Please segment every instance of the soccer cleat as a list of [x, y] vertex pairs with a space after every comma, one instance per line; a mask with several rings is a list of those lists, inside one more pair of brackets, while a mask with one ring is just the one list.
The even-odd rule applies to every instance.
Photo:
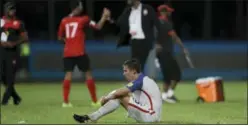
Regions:
[[73, 116], [74, 120], [80, 123], [86, 123], [90, 121], [90, 119], [88, 115], [79, 116], [81, 115], [74, 114]]
[[101, 105], [101, 103], [99, 101], [95, 103], [93, 102], [92, 101], [91, 106], [96, 107], [100, 107]]
[[64, 108], [70, 108], [74, 106], [70, 103], [63, 103], [62, 106]]
[[13, 101], [14, 105], [19, 105], [21, 103], [22, 99], [20, 98], [15, 99]]
[[176, 97], [174, 96], [171, 97], [163, 98], [164, 101], [170, 103], [177, 103], [178, 101]]

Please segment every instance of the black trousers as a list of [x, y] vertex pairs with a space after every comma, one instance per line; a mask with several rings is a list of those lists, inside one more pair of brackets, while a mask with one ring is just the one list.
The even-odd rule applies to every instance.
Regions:
[[163, 76], [163, 78], [164, 82], [170, 84], [172, 80], [176, 81], [180, 81], [181, 79], [181, 71], [179, 66], [174, 56], [173, 57], [173, 53], [167, 52], [163, 50], [162, 51], [157, 53], [157, 57], [159, 61], [161, 69]]
[[16, 91], [14, 87], [15, 81], [15, 77], [17, 66], [17, 54], [12, 52], [1, 51], [0, 58], [0, 82], [2, 82], [4, 84], [5, 88], [5, 92], [3, 96], [2, 101], [3, 104], [7, 104], [10, 97], [13, 97], [14, 100], [20, 100], [20, 97]]
[[29, 56], [23, 56], [21, 57], [20, 58], [20, 64], [18, 63], [19, 64], [17, 69], [19, 70], [17, 71], [22, 70], [27, 70], [25, 71], [29, 72]]
[[138, 59], [141, 65], [141, 69], [144, 71], [145, 64], [150, 51], [152, 48], [152, 41], [146, 40], [147, 39], [141, 40], [134, 39], [132, 40], [131, 41], [131, 57], [134, 58]]

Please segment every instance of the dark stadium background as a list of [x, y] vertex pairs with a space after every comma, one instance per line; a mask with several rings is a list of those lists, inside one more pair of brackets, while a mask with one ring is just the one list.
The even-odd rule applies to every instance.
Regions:
[[[188, 80], [192, 80], [202, 76], [220, 76], [226, 79], [237, 80], [242, 80], [247, 79], [247, 54], [248, 32], [248, 2], [244, 0], [172, 0], [168, 1], [160, 0], [142, 0], [143, 3], [147, 3], [151, 5], [156, 9], [157, 6], [164, 3], [169, 3], [176, 11], [173, 13], [172, 18], [176, 30], [179, 35], [188, 48], [191, 53], [197, 69], [190, 69], [177, 47], [176, 51], [177, 57], [183, 70], [184, 79]], [[63, 78], [61, 54], [62, 49], [62, 45], [56, 41], [56, 36], [58, 27], [60, 20], [70, 12], [69, 6], [72, 0], [14, 0], [17, 4], [17, 16], [24, 21], [29, 34], [31, 51], [29, 62], [30, 74], [29, 79], [38, 79], [47, 80], [56, 79], [60, 80]], [[121, 65], [124, 60], [129, 58], [128, 48], [124, 48], [119, 50], [115, 50], [116, 38], [113, 29], [107, 24], [102, 31], [98, 32], [87, 29], [87, 49], [91, 57], [92, 62], [96, 79], [106, 80], [122, 80]], [[117, 18], [126, 6], [126, 0], [84, 0], [85, 13], [97, 21], [100, 18], [103, 7], [107, 7], [111, 10], [113, 19]], [[3, 5], [6, 0], [0, 0], [1, 10], [3, 9]], [[76, 71], [75, 78], [81, 78], [80, 74]], [[2, 10], [0, 15], [4, 14]]]

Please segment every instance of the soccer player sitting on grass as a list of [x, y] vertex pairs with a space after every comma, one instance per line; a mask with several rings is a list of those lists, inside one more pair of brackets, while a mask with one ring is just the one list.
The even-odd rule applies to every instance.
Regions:
[[71, 83], [72, 76], [72, 72], [75, 66], [79, 66], [77, 67], [83, 72], [85, 72], [87, 86], [89, 90], [91, 97], [92, 101], [93, 101], [92, 105], [98, 105], [97, 100], [95, 84], [91, 71], [90, 63], [90, 59], [85, 51], [85, 35], [84, 28], [88, 26], [97, 30], [101, 29], [106, 21], [108, 20], [110, 16], [110, 12], [108, 9], [104, 8], [101, 20], [97, 23], [93, 21], [87, 16], [86, 15], [82, 16], [81, 14], [83, 11], [82, 3], [81, 2], [77, 2], [72, 8], [72, 10], [71, 14], [62, 19], [62, 20], [59, 27], [58, 34], [58, 39], [64, 43], [65, 44], [64, 49], [64, 60], [63, 58], [64, 65], [64, 69], [66, 73], [64, 79], [63, 85], [63, 89], [64, 103], [61, 105], [64, 107], [72, 107], [72, 105], [69, 101], [69, 95]]
[[81, 123], [85, 123], [89, 121], [93, 121], [93, 122], [98, 120], [102, 117], [114, 111], [121, 105], [125, 108], [128, 113], [128, 116], [134, 119], [139, 122], [156, 122], [160, 121], [162, 108], [162, 100], [160, 91], [158, 86], [156, 82], [148, 77], [142, 74], [141, 72], [141, 68], [140, 64], [137, 60], [133, 59], [134, 60], [128, 60], [124, 62], [123, 69], [123, 74], [125, 77], [129, 82], [125, 87], [115, 90], [110, 93], [106, 96], [102, 97], [101, 101], [102, 107], [100, 108], [96, 111], [90, 114], [86, 115], [80, 115], [74, 114], [73, 117], [77, 122]]

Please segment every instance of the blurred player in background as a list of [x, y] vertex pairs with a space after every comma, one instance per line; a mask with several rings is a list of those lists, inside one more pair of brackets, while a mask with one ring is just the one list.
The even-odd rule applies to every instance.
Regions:
[[81, 123], [85, 123], [89, 121], [96, 121], [100, 119], [102, 117], [116, 110], [121, 104], [128, 112], [128, 116], [134, 119], [139, 122], [156, 122], [160, 121], [162, 108], [162, 100], [160, 91], [158, 86], [155, 81], [146, 76], [141, 73], [141, 65], [138, 60], [132, 59], [134, 60], [127, 60], [123, 65], [123, 74], [125, 77], [129, 82], [125, 87], [115, 90], [106, 96], [104, 96], [101, 100], [102, 107], [95, 112], [91, 114], [82, 116], [74, 114], [73, 118], [78, 122]]
[[184, 46], [181, 40], [178, 36], [173, 28], [173, 24], [170, 20], [171, 13], [175, 10], [167, 5], [161, 5], [158, 7], [158, 11], [160, 15], [159, 20], [160, 18], [161, 30], [160, 34], [158, 34], [158, 39], [161, 43], [156, 45], [157, 55], [162, 72], [164, 80], [164, 92], [162, 93], [162, 97], [164, 101], [171, 103], [176, 103], [177, 99], [174, 94], [174, 91], [178, 82], [180, 81], [181, 77], [181, 73], [180, 68], [174, 56], [174, 46], [173, 42], [175, 42], [180, 45], [181, 48], [185, 54], [188, 54], [188, 51]]
[[91, 72], [90, 61], [89, 57], [85, 51], [85, 35], [84, 28], [89, 26], [90, 27], [95, 29], [98, 30], [102, 28], [105, 22], [110, 16], [110, 12], [108, 9], [104, 8], [103, 12], [102, 17], [98, 23], [97, 24], [93, 21], [86, 15], [82, 15], [83, 10], [83, 6], [81, 2], [77, 2], [73, 4], [72, 5], [72, 12], [61, 21], [58, 32], [58, 39], [64, 43], [65, 44], [64, 49], [64, 60], [63, 58], [64, 66], [64, 70], [66, 73], [64, 78], [63, 87], [63, 92], [64, 102], [61, 107], [72, 107], [72, 105], [69, 101], [69, 95], [71, 83], [72, 75], [75, 66], [76, 66], [83, 72], [85, 72], [86, 82], [93, 102], [92, 105], [97, 105], [97, 99], [95, 83]]
[[0, 81], [2, 81], [6, 87], [5, 93], [4, 93], [1, 105], [7, 105], [10, 98], [11, 97], [13, 97], [13, 100], [15, 105], [19, 105], [21, 101], [21, 99], [14, 87], [15, 81], [15, 76], [18, 64], [19, 54], [19, 45], [24, 42], [28, 42], [28, 38], [26, 30], [22, 21], [17, 19], [16, 15], [16, 9], [15, 4], [11, 2], [7, 2], [4, 6], [4, 8], [5, 16], [1, 19], [0, 20], [0, 41]]

